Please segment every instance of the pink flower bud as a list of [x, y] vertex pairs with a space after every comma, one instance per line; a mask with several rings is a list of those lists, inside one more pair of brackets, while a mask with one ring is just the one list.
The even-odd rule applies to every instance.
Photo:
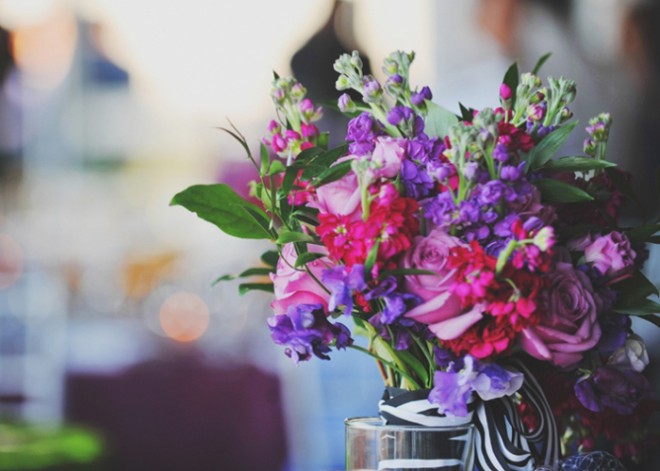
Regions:
[[500, 96], [502, 100], [508, 100], [512, 98], [512, 93], [511, 89], [507, 84], [503, 83], [502, 83], [499, 90]]

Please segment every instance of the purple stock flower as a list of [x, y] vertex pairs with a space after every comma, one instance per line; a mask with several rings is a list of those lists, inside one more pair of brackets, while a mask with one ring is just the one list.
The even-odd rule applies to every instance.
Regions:
[[413, 110], [407, 107], [403, 106], [396, 106], [389, 111], [387, 115], [387, 121], [391, 124], [395, 126], [399, 125], [402, 121], [406, 121], [410, 120], [413, 116]]
[[409, 160], [403, 160], [401, 168], [401, 179], [405, 189], [405, 195], [418, 200], [428, 195], [434, 186], [434, 182], [425, 170], [424, 168]]
[[297, 362], [309, 360], [312, 355], [328, 361], [332, 343], [337, 348], [344, 348], [352, 343], [349, 329], [341, 323], [331, 324], [326, 317], [321, 304], [302, 304], [295, 306], [290, 306], [285, 314], [271, 316], [268, 320], [271, 336], [276, 344], [286, 346], [285, 354]]
[[425, 100], [432, 100], [432, 94], [430, 89], [428, 86], [424, 86], [419, 92], [415, 92], [411, 94], [411, 101], [415, 106], [419, 106], [424, 103]]
[[421, 204], [425, 218], [430, 219], [437, 227], [444, 227], [450, 224], [453, 219], [453, 212], [457, 209], [449, 192], [442, 192], [434, 198], [427, 199], [422, 201]]
[[375, 145], [374, 118], [368, 113], [365, 112], [349, 121], [346, 137], [346, 141], [350, 141], [349, 150], [352, 154], [359, 155], [365, 155], [373, 151]]
[[584, 407], [594, 412], [599, 412], [606, 408], [612, 409], [620, 414], [631, 414], [641, 401], [654, 396], [651, 385], [645, 377], [640, 373], [631, 369], [621, 370], [608, 365], [600, 367], [591, 375], [578, 381], [574, 388], [575, 394]]
[[350, 315], [353, 307], [353, 297], [352, 295], [354, 291], [363, 291], [367, 286], [364, 277], [364, 270], [363, 265], [357, 264], [349, 269], [343, 265], [336, 266], [325, 270], [322, 275], [322, 280], [331, 293], [328, 304], [328, 308], [331, 312], [341, 305], [345, 306], [345, 314]]
[[499, 180], [492, 180], [481, 186], [479, 194], [479, 202], [483, 204], [488, 204], [495, 205], [500, 203], [503, 199], [508, 202], [515, 201], [517, 196], [510, 186]]
[[525, 162], [522, 162], [516, 166], [514, 165], [506, 165], [502, 167], [500, 175], [502, 180], [509, 181], [518, 181], [523, 177], [524, 173]]
[[492, 156], [496, 160], [502, 162], [506, 162], [510, 159], [511, 155], [506, 145], [502, 143], [498, 143], [493, 150]]

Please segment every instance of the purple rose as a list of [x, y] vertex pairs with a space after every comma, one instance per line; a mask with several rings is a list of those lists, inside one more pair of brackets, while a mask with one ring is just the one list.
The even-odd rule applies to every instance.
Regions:
[[[277, 315], [286, 313], [290, 307], [305, 304], [320, 304], [327, 310], [329, 295], [307, 272], [293, 267], [297, 257], [294, 244], [290, 243], [283, 246], [281, 256], [276, 269], [276, 273], [269, 275], [273, 282], [275, 298], [271, 305], [273, 311]], [[320, 280], [325, 269], [332, 264], [328, 258], [324, 257], [306, 264], [315, 277]], [[315, 251], [320, 253], [324, 250], [320, 246], [310, 245], [310, 251]]]
[[543, 360], [547, 360], [561, 367], [571, 367], [582, 359], [582, 353], [596, 345], [602, 333], [597, 318], [596, 304], [593, 297], [593, 288], [588, 278], [584, 273], [575, 270], [570, 263], [556, 263], [555, 269], [547, 274], [548, 288], [542, 300], [545, 314], [539, 324], [523, 330], [521, 337], [522, 346], [532, 356]]
[[432, 275], [406, 275], [404, 282], [406, 291], [416, 295], [421, 299], [422, 303], [408, 312], [405, 316], [427, 324], [431, 324], [452, 318], [460, 313], [461, 309], [459, 298], [452, 291], [455, 275], [455, 270], [448, 267], [447, 259], [451, 248], [462, 245], [459, 239], [451, 236], [441, 229], [434, 229], [426, 237], [420, 236], [415, 237], [412, 245], [404, 255], [402, 263], [403, 268], [426, 270], [436, 273]]
[[618, 232], [614, 231], [606, 235], [595, 238], [592, 243], [586, 246], [584, 250], [585, 259], [587, 263], [592, 263], [594, 267], [612, 283], [619, 281], [630, 276], [634, 266], [634, 262], [636, 255], [631, 247], [630, 242], [626, 236]]

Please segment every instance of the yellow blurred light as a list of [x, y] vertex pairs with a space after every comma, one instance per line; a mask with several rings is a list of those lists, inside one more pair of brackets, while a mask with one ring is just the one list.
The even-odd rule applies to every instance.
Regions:
[[23, 271], [24, 258], [22, 250], [18, 243], [10, 236], [5, 234], [0, 234], [0, 290], [6, 289], [15, 283], [20, 277]]
[[210, 317], [208, 306], [200, 297], [195, 294], [181, 291], [169, 296], [162, 305], [160, 311], [160, 321], [161, 327], [167, 336], [179, 342], [189, 342], [197, 339], [203, 335], [208, 328]]

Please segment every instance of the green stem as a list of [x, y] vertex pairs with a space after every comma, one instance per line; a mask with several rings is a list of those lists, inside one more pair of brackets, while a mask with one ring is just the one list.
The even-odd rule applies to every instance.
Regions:
[[347, 347], [356, 350], [366, 354], [374, 358], [391, 369], [397, 372], [407, 379], [410, 383], [418, 389], [421, 389], [420, 385], [410, 376], [408, 372], [402, 369], [396, 364], [387, 360], [386, 360], [377, 354], [363, 347], [355, 345], [350, 345]]

